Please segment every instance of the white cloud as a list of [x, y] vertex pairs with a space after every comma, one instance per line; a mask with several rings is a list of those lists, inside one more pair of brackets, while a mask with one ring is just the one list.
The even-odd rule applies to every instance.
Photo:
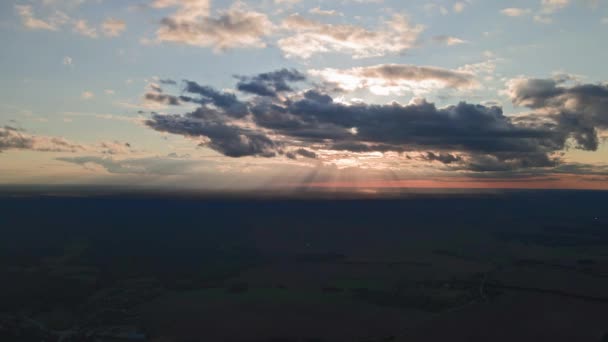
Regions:
[[[263, 39], [273, 31], [273, 25], [265, 14], [250, 10], [240, 3], [237, 3], [229, 9], [221, 11], [218, 18], [201, 16], [204, 11], [200, 10], [195, 18], [189, 17], [180, 11], [173, 15], [162, 20], [161, 26], [157, 32], [157, 42], [174, 42], [203, 47], [211, 47], [217, 52], [232, 48], [259, 48], [267, 46]], [[197, 4], [201, 1], [190, 1]]]
[[532, 11], [528, 8], [515, 8], [511, 7], [513, 8], [506, 8], [502, 10], [501, 9], [501, 13], [507, 16], [513, 17], [517, 17], [529, 15]]
[[480, 63], [467, 64], [457, 69], [458, 71], [475, 75], [490, 75], [494, 73], [496, 69], [496, 62], [500, 59], [489, 59]]
[[73, 25], [73, 29], [75, 33], [92, 38], [97, 38], [98, 34], [97, 35], [97, 30], [94, 28], [89, 26], [87, 21], [82, 19], [78, 20], [76, 20]]
[[340, 25], [326, 24], [305, 18], [295, 13], [283, 20], [283, 28], [294, 33], [293, 35], [279, 40], [278, 45], [287, 57], [309, 58], [315, 54], [333, 52], [347, 53], [352, 54], [353, 58], [363, 58], [381, 56], [393, 53], [400, 53], [413, 47], [424, 27], [420, 25], [411, 25], [405, 16], [396, 14], [388, 21], [384, 22], [382, 27], [376, 30], [370, 30], [356, 25]]
[[342, 13], [335, 10], [322, 10], [320, 7], [316, 7], [309, 10], [309, 13], [324, 16], [339, 16], [343, 15]]
[[72, 26], [73, 32], [91, 38], [96, 38], [100, 35], [98, 31], [102, 31], [105, 36], [112, 37], [120, 35], [126, 29], [126, 25], [124, 21], [110, 18], [104, 21], [99, 28], [92, 26], [84, 19], [72, 19], [65, 13], [55, 8], [64, 8], [71, 10], [85, 2], [85, 0], [42, 0], [42, 6], [38, 9], [53, 13], [43, 18], [35, 16], [32, 5], [16, 5], [15, 9], [21, 20], [23, 26], [29, 29], [38, 30], [58, 31], [68, 24]]
[[454, 12], [459, 13], [463, 12], [465, 8], [466, 4], [463, 2], [456, 2], [455, 4], [454, 2], [453, 8]]
[[542, 8], [543, 13], [553, 13], [564, 8], [569, 5], [570, 0], [542, 0], [541, 4]]
[[87, 1], [85, 0], [41, 0], [43, 6], [48, 6], [66, 8], [74, 8], [79, 6], [85, 2]]
[[0, 151], [10, 149], [24, 149], [45, 152], [74, 152], [87, 150], [87, 147], [83, 145], [74, 143], [62, 137], [38, 136], [29, 134], [11, 127], [6, 126], [4, 127], [0, 127]]
[[277, 4], [288, 4], [292, 5], [300, 2], [302, 0], [274, 0], [274, 3]]
[[424, 94], [434, 90], [447, 88], [456, 89], [472, 89], [478, 86], [473, 70], [453, 70], [435, 67], [398, 64], [383, 64], [367, 67], [357, 67], [349, 69], [337, 69], [329, 68], [318, 70], [313, 69], [308, 72], [323, 79], [327, 82], [334, 83], [344, 90], [351, 91], [362, 89], [367, 89], [371, 92], [378, 95], [402, 94], [408, 92], [418, 95]]
[[67, 56], [63, 58], [63, 65], [71, 66], [73, 63], [73, 59], [71, 57]]
[[208, 17], [210, 10], [210, 0], [154, 0], [151, 6], [154, 8], [159, 8], [178, 7], [178, 9], [171, 17], [176, 21], [191, 21], [197, 18], [202, 17]]
[[439, 35], [441, 36], [437, 36], [433, 37], [433, 40], [439, 43], [441, 43], [450, 46], [462, 44], [467, 43], [466, 41], [456, 37], [444, 35]]
[[110, 18], [105, 20], [102, 24], [102, 29], [105, 35], [109, 37], [115, 37], [120, 35], [126, 28], [126, 24], [123, 20], [113, 19], [115, 18]]
[[31, 5], [15, 5], [15, 9], [21, 19], [23, 26], [29, 29], [38, 30], [46, 30], [57, 31], [59, 27], [63, 25], [69, 21], [69, 17], [63, 12], [57, 11], [52, 15], [45, 19], [39, 19], [34, 16], [33, 10]]

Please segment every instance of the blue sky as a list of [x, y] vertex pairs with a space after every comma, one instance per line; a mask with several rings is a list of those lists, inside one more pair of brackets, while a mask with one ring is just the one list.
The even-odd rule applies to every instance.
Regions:
[[[298, 187], [302, 182], [316, 186], [408, 186], [601, 187], [608, 185], [608, 153], [604, 141], [608, 127], [607, 49], [603, 42], [608, 30], [608, 3], [601, 0], [480, 1], [304, 0], [217, 1], [197, 0], [25, 0], [0, 3], [0, 37], [4, 45], [0, 53], [0, 170], [1, 184], [130, 184], [205, 188], [260, 187]], [[236, 114], [205, 92], [187, 90], [187, 81], [212, 88], [218, 94], [233, 96], [243, 112]], [[428, 124], [413, 118], [424, 110], [430, 110]], [[275, 94], [259, 93], [259, 89], [272, 89]], [[463, 101], [471, 107], [457, 107]], [[279, 125], [289, 121], [290, 128]]]

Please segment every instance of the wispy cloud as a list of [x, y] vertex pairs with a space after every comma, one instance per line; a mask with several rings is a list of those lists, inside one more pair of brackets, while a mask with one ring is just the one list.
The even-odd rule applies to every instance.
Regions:
[[532, 10], [528, 8], [516, 8], [512, 7], [510, 8], [506, 8], [502, 10], [501, 9], [501, 13], [507, 16], [514, 17], [519, 17], [529, 15], [532, 13]]
[[29, 29], [38, 30], [46, 30], [57, 31], [61, 26], [65, 24], [69, 21], [69, 17], [64, 13], [60, 11], [57, 11], [53, 14], [47, 18], [43, 19], [38, 18], [34, 16], [33, 10], [31, 5], [15, 5], [16, 10], [21, 19], [23, 26]]
[[89, 26], [88, 22], [85, 20], [79, 19], [81, 20], [76, 20], [73, 25], [73, 31], [81, 35], [86, 36], [90, 38], [97, 38], [98, 36], [97, 30], [94, 28]]
[[360, 89], [366, 89], [375, 94], [382, 95], [412, 93], [418, 95], [425, 94], [432, 90], [447, 88], [458, 89], [470, 89], [478, 86], [474, 73], [435, 67], [394, 64], [385, 64], [367, 67], [359, 67], [348, 69], [314, 69], [309, 71], [312, 75], [321, 77], [324, 81], [336, 84], [339, 88], [349, 91]]
[[[163, 19], [156, 35], [157, 42], [172, 42], [204, 47], [210, 47], [217, 52], [233, 48], [261, 48], [267, 46], [263, 38], [270, 35], [273, 30], [274, 26], [266, 14], [247, 9], [242, 3], [237, 3], [228, 9], [220, 11], [220, 15], [216, 17], [208, 17], [209, 10], [205, 1], [196, 1], [182, 2], [178, 11], [172, 15]], [[158, 8], [160, 2], [163, 7], [169, 2], [174, 5], [175, 1], [160, 0], [155, 3]]]
[[81, 94], [81, 98], [84, 100], [89, 100], [94, 98], [95, 96], [93, 92], [89, 91], [85, 91]]
[[305, 18], [297, 13], [286, 18], [282, 25], [284, 29], [294, 34], [281, 39], [277, 43], [287, 57], [309, 58], [316, 54], [335, 52], [351, 54], [355, 58], [365, 58], [381, 56], [389, 54], [401, 53], [413, 47], [424, 29], [423, 25], [411, 25], [406, 16], [396, 14], [389, 20], [384, 22], [381, 27], [375, 30], [370, 30], [356, 25], [340, 25], [328, 24]]
[[433, 41], [444, 44], [450, 46], [463, 44], [468, 43], [464, 40], [453, 36], [443, 35], [438, 35], [440, 36], [435, 36], [433, 37]]
[[107, 18], [102, 24], [102, 29], [105, 35], [109, 37], [116, 37], [122, 34], [126, 29], [126, 25], [125, 21], [117, 19], [111, 18]]

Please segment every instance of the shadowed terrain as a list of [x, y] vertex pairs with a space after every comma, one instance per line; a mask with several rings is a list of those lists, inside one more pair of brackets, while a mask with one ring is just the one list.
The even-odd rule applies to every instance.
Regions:
[[421, 194], [369, 199], [267, 198], [245, 199], [143, 194], [119, 195], [93, 193], [75, 198], [67, 192], [43, 195], [7, 190], [0, 199], [0, 340], [5, 341], [441, 341], [607, 341], [608, 324], [608, 217], [605, 213], [608, 193], [576, 191], [518, 191], [474, 193]]

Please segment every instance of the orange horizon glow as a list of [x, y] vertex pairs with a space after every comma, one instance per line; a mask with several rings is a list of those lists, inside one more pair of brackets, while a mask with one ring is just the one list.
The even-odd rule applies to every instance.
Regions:
[[352, 182], [344, 181], [322, 182], [315, 182], [307, 184], [308, 187], [326, 189], [333, 188], [337, 189], [356, 188], [396, 189], [403, 188], [453, 189], [560, 189], [583, 190], [608, 190], [608, 178], [605, 180], [595, 180], [594, 177], [573, 175], [561, 175], [558, 179], [528, 178], [515, 180], [509, 179], [482, 179], [464, 178], [460, 179], [448, 178], [440, 178], [425, 180], [373, 180]]

